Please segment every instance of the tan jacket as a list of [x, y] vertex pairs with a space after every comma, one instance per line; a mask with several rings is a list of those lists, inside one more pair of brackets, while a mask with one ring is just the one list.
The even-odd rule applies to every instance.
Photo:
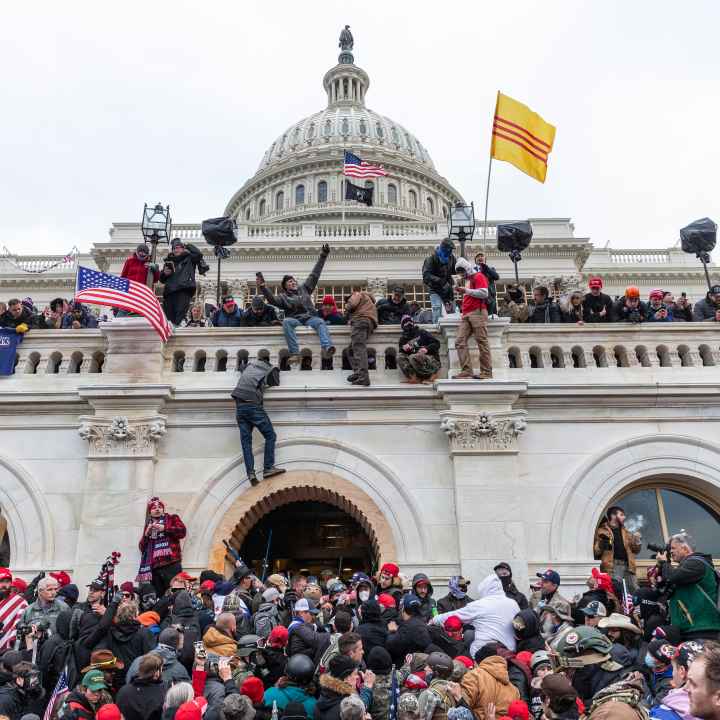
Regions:
[[346, 309], [350, 318], [350, 322], [361, 319], [371, 320], [374, 329], [378, 324], [378, 315], [374, 299], [369, 293], [362, 291], [355, 291], [351, 296], [346, 305]]
[[[612, 573], [613, 569], [614, 552], [613, 548], [614, 538], [613, 531], [608, 521], [603, 521], [597, 529], [594, 538], [594, 556], [596, 560], [600, 560], [600, 571], [606, 573]], [[641, 542], [638, 536], [631, 533], [622, 526], [621, 531], [628, 559], [628, 570], [632, 573], [636, 573], [636, 554], [641, 550]], [[607, 539], [609, 544], [608, 548], [604, 549], [601, 543], [603, 537]]]
[[466, 673], [462, 681], [461, 686], [464, 700], [471, 709], [477, 720], [485, 720], [485, 710], [489, 703], [494, 703], [498, 717], [506, 716], [509, 704], [513, 701], [521, 698], [518, 689], [510, 683], [506, 661], [498, 656], [491, 656], [482, 661], [480, 665]]
[[209, 627], [202, 639], [207, 651], [225, 657], [229, 657], [235, 654], [237, 650], [237, 643], [230, 637], [221, 632], [214, 627]]

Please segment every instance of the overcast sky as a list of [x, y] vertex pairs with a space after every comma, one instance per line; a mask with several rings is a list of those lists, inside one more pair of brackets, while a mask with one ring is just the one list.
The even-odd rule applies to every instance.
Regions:
[[348, 22], [355, 36], [355, 61], [371, 75], [367, 106], [408, 127], [428, 149], [438, 169], [482, 214], [492, 113], [497, 89], [523, 101], [558, 128], [545, 186], [504, 163], [494, 163], [489, 218], [573, 217], [577, 234], [614, 247], [666, 247], [676, 242], [678, 228], [699, 217], [720, 218], [719, 40], [720, 2], [639, 0], [472, 2], [338, 2], [131, 0], [120, 2], [4, 3], [0, 55], [2, 102], [0, 117], [0, 244], [17, 253], [65, 252], [75, 244], [82, 250], [105, 240], [111, 221], [138, 221], [144, 201], [170, 203], [176, 222], [196, 222], [221, 213], [232, 194], [254, 173], [266, 148], [289, 125], [326, 105], [321, 77], [336, 61], [339, 30]]

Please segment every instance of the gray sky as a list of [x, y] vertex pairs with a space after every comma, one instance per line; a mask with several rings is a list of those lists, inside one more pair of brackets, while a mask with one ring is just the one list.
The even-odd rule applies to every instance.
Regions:
[[704, 215], [720, 220], [717, 174], [720, 158], [717, 28], [720, 24], [720, 2], [639, 0], [472, 2], [405, 1], [379, 2], [195, 1], [5, 3], [0, 57], [3, 109], [0, 115], [0, 243], [17, 252], [64, 252], [75, 244], [82, 250], [106, 239], [111, 221], [138, 221], [144, 202], [168, 201], [178, 222], [195, 222], [220, 214], [231, 195], [255, 172], [265, 149], [289, 125], [326, 105], [321, 77], [337, 61], [337, 38], [343, 23], [353, 26], [356, 62], [371, 75], [367, 105], [408, 127], [429, 150], [438, 169], [482, 214], [492, 113], [497, 89], [523, 101], [558, 128], [545, 186], [504, 163], [494, 163], [489, 219], [571, 216], [579, 234], [616, 247], [665, 247], [676, 242], [678, 228]]

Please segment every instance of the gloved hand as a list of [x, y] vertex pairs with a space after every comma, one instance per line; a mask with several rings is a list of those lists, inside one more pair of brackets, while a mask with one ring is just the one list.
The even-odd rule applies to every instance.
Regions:
[[22, 334], [26, 333], [29, 329], [29, 326], [25, 323], [20, 323], [20, 324], [16, 326], [15, 331], [16, 329], [16, 333]]
[[330, 252], [330, 246], [328, 243], [324, 243], [321, 248], [321, 254], [324, 256], [328, 256]]

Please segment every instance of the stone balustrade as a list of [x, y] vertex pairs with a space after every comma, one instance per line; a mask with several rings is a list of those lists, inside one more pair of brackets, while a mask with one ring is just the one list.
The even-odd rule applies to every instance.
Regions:
[[[18, 349], [15, 377], [128, 372], [128, 368], [115, 355], [124, 347], [130, 347], [143, 358], [143, 366], [175, 382], [186, 382], [185, 378], [239, 370], [262, 349], [268, 350], [272, 363], [307, 382], [307, 371], [320, 373], [312, 383], [331, 382], [336, 372], [349, 370], [350, 327], [334, 326], [330, 329], [337, 352], [331, 363], [323, 359], [317, 335], [305, 327], [297, 331], [303, 361], [291, 369], [287, 362], [288, 354], [281, 328], [179, 328], [164, 347], [142, 319], [118, 319], [95, 330], [30, 331]], [[511, 324], [505, 318], [489, 322], [489, 338], [496, 376], [507, 378], [532, 378], [540, 370], [571, 379], [589, 371], [642, 373], [652, 369], [701, 372], [720, 366], [720, 326], [714, 323], [684, 323], [629, 325], [533, 325]], [[398, 382], [397, 356], [400, 331], [399, 326], [380, 326], [369, 343], [373, 376], [378, 383]], [[454, 373], [459, 367], [455, 346], [458, 324], [456, 317], [446, 317], [436, 326], [425, 327], [441, 341], [442, 378]], [[471, 340], [471, 353], [477, 354]]]

